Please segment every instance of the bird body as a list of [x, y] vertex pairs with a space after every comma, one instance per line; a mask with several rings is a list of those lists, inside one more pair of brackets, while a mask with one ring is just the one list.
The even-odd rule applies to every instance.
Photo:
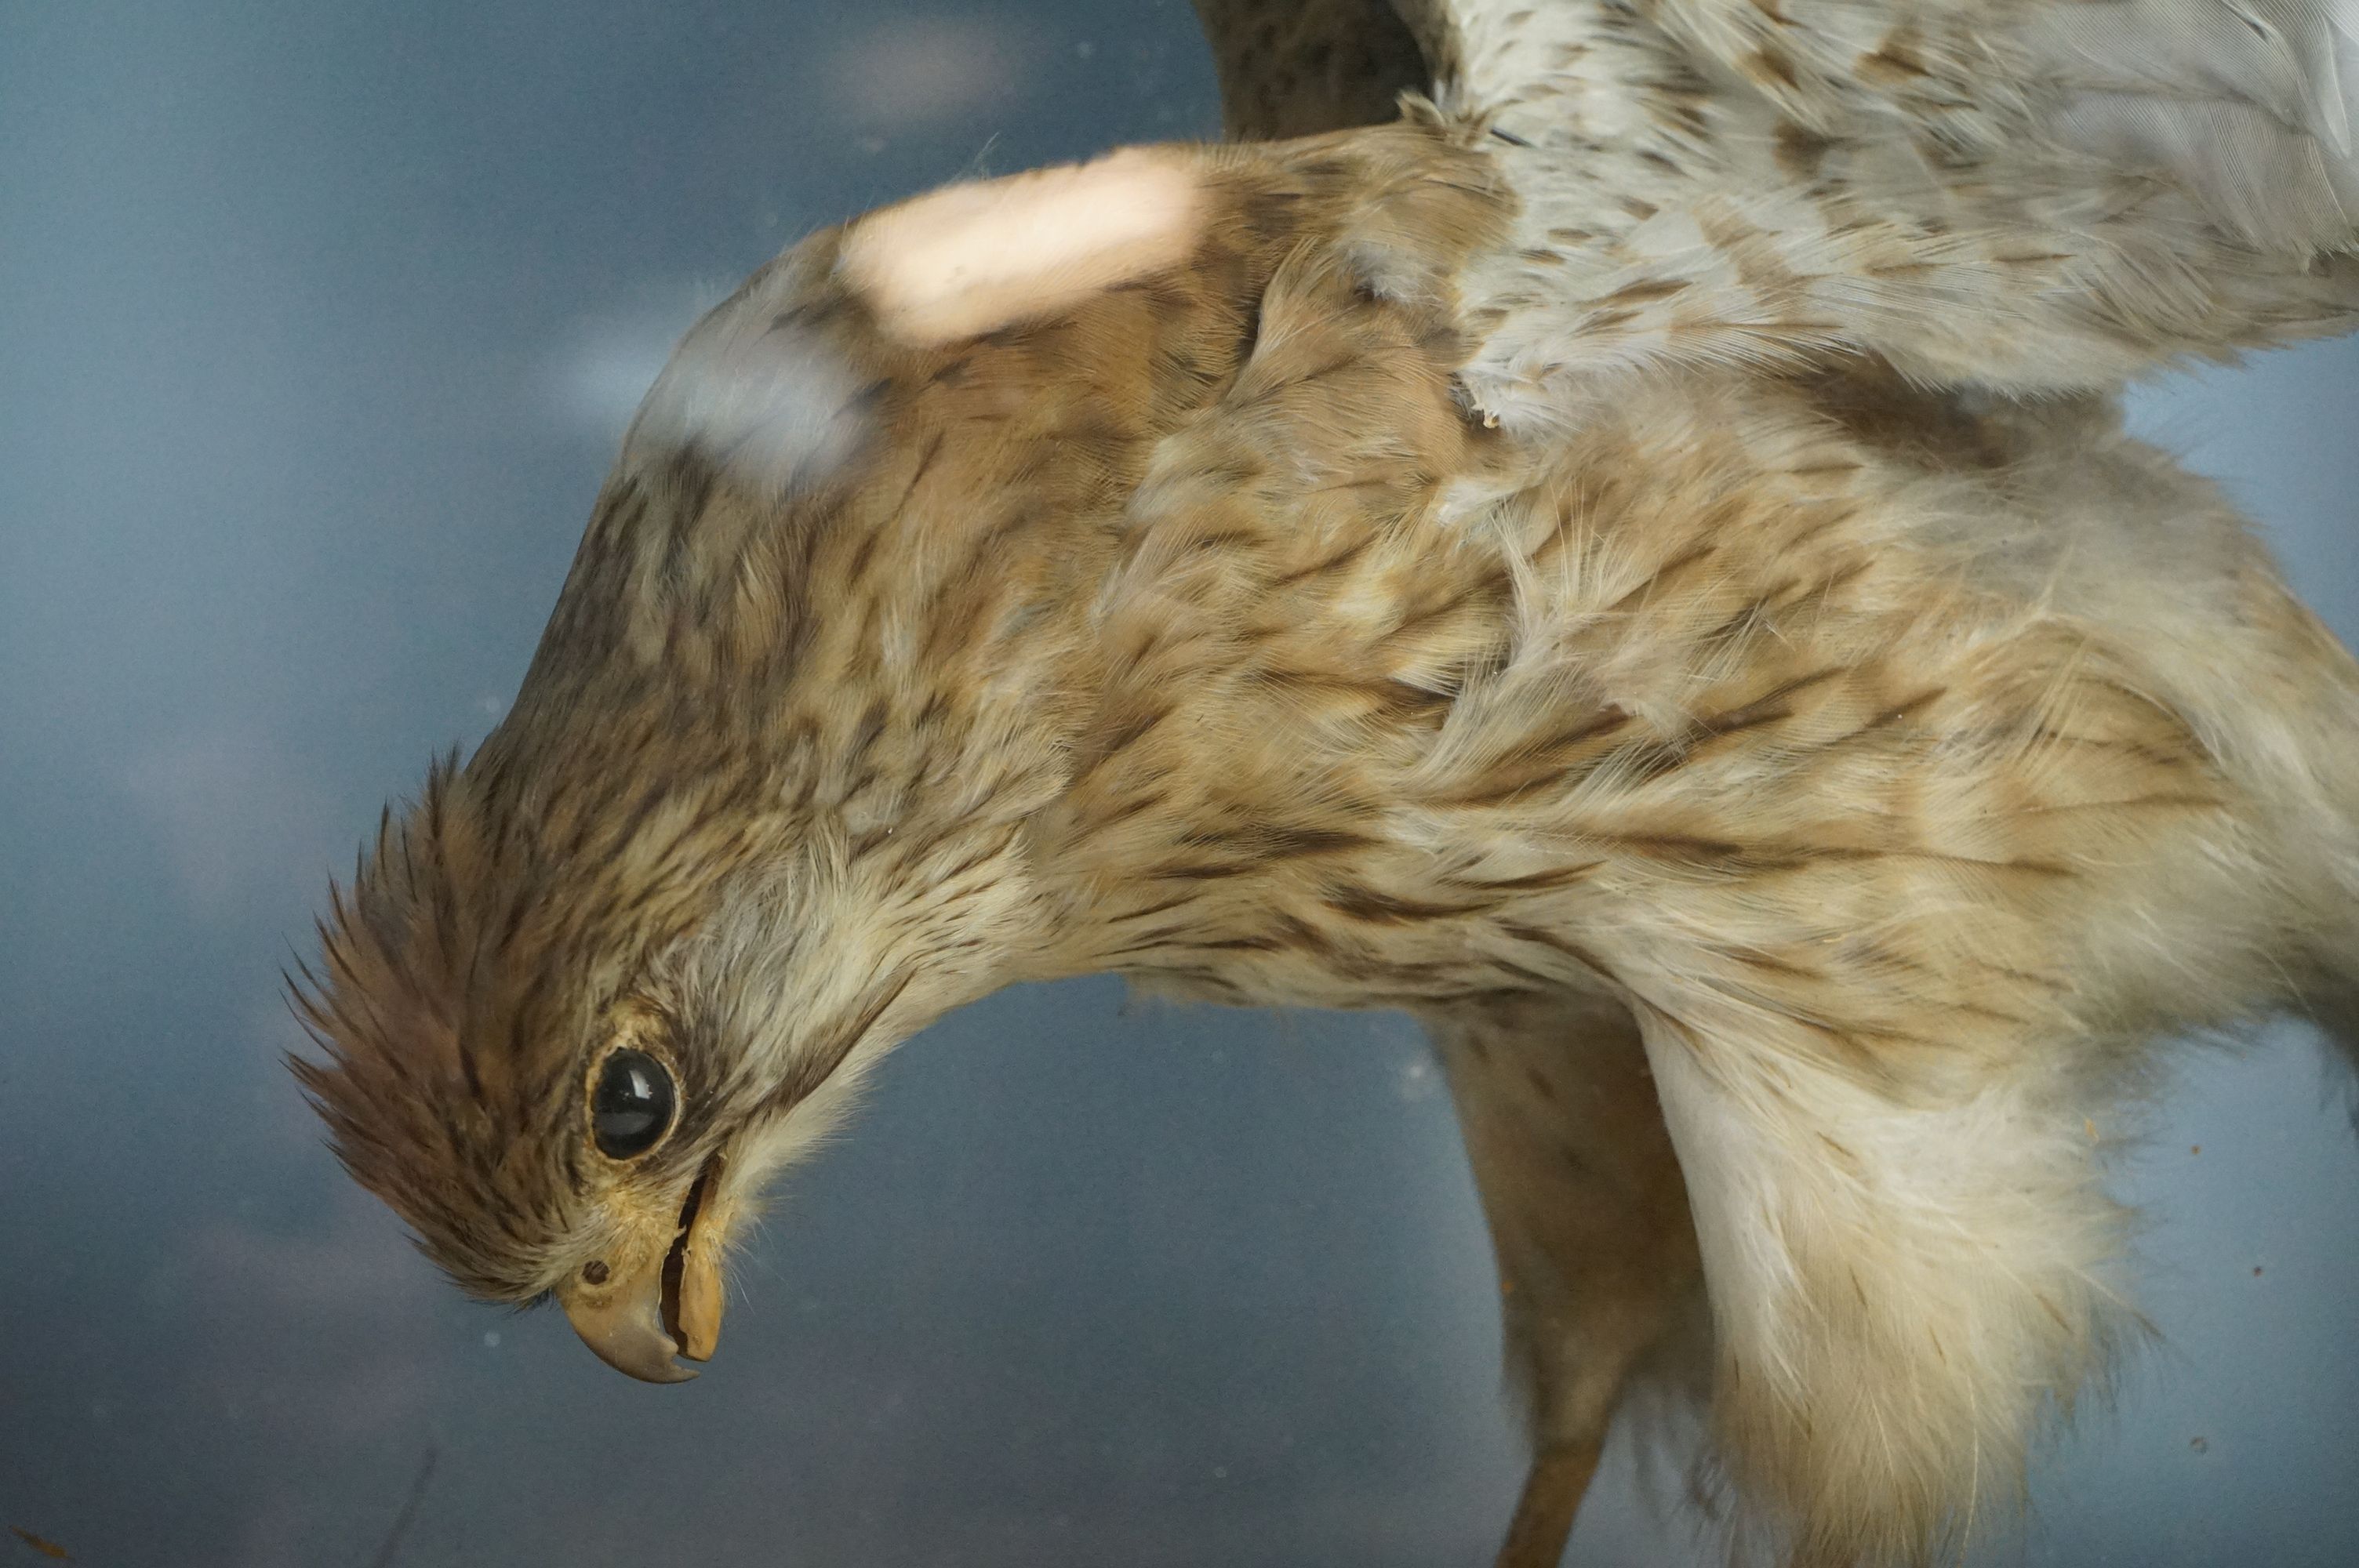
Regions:
[[[2154, 267], [2084, 223], [2002, 288], [1986, 260], [2024, 211], [1958, 176], [1941, 235], [1917, 212], [1756, 247], [1730, 213], [1853, 199], [1732, 183], [1790, 114], [1830, 161], [1886, 156], [1861, 130], [1900, 99], [1802, 50], [1791, 91], [1719, 89], [1639, 105], [1713, 173], [1704, 192], [1588, 81], [1648, 81], [1636, 55], [1714, 81], [1692, 41], [1757, 33], [1732, 6], [1403, 7], [1440, 93], [1396, 121], [1265, 144], [1157, 148], [925, 197], [806, 240], [699, 324], [641, 410], [512, 712], [465, 767], [442, 766], [340, 895], [305, 1006], [331, 1060], [299, 1065], [353, 1173], [393, 1203], [461, 1284], [498, 1300], [555, 1293], [602, 1357], [660, 1379], [712, 1353], [723, 1249], [769, 1176], [834, 1125], [865, 1069], [932, 1016], [1010, 981], [1107, 970], [1209, 1000], [1409, 1009], [1434, 1030], [1492, 1227], [1539, 1457], [1503, 1563], [1553, 1563], [1606, 1424], [1640, 1372], [1685, 1348], [1703, 1357], [1718, 1451], [1740, 1497], [1799, 1563], [1916, 1560], [2010, 1497], [2042, 1410], [2069, 1402], [2128, 1317], [2112, 1277], [2124, 1231], [2084, 1130], [2150, 1073], [2159, 1036], [2347, 1003], [2359, 928], [2359, 674], [2215, 492], [2121, 431], [2110, 389], [2127, 368], [2347, 323], [2347, 254], [2207, 210], [2201, 183], [2142, 173], [2187, 287], [2159, 313]], [[1794, 6], [1805, 19], [1859, 19], [1883, 6]]]

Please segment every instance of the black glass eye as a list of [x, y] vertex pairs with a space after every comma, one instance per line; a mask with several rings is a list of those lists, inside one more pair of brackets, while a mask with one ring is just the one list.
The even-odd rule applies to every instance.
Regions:
[[613, 1051], [603, 1064], [592, 1099], [592, 1119], [594, 1141], [601, 1152], [612, 1159], [628, 1159], [646, 1152], [660, 1141], [673, 1119], [677, 1096], [671, 1076], [662, 1064], [646, 1053], [628, 1048]]

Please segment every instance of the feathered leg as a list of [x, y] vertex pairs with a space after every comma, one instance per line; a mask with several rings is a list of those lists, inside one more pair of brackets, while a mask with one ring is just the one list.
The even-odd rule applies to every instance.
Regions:
[[1634, 1021], [1618, 1004], [1565, 997], [1501, 996], [1435, 1015], [1429, 1022], [1447, 1071], [1497, 1257], [1510, 1374], [1527, 1396], [1535, 1457], [1498, 1568], [1554, 1568], [1633, 1365], [1660, 1340], [1697, 1289], [1699, 1263], [1684, 1189]]
[[2108, 1328], [2123, 1315], [2105, 1277], [2123, 1247], [2123, 1213], [2103, 1195], [2072, 1080], [2056, 1065], [2072, 1054], [2065, 1042], [1972, 1072], [1940, 1057], [1875, 1070], [1781, 1040], [1765, 1016], [1757, 1036], [1712, 1032], [1661, 1013], [1641, 1012], [1660, 1103], [1688, 1185], [1715, 1329], [1714, 1423], [1724, 1463], [1799, 1568], [1927, 1562], [1974, 1530], [1978, 1506], [2009, 1513], [2022, 1488], [2027, 1446], [2045, 1408], [2068, 1405], [2081, 1382], [2102, 1366]]

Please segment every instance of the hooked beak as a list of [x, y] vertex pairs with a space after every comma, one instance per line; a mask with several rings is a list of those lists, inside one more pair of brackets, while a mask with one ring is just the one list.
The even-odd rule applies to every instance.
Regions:
[[595, 1260], [557, 1293], [568, 1318], [585, 1344], [609, 1366], [644, 1382], [668, 1383], [691, 1380], [698, 1372], [673, 1360], [675, 1354], [702, 1363], [715, 1350], [724, 1297], [721, 1269], [723, 1225], [716, 1198], [723, 1157], [710, 1158], [690, 1188], [671, 1230], [643, 1246], [620, 1249], [616, 1256]]

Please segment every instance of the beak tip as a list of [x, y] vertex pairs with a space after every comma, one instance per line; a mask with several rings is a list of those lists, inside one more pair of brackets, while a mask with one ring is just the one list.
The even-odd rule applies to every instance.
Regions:
[[608, 1366], [638, 1381], [655, 1384], [672, 1384], [694, 1379], [700, 1374], [696, 1368], [681, 1365], [673, 1358], [676, 1352], [668, 1341], [636, 1341], [625, 1345], [603, 1344], [585, 1341], [595, 1355]]
[[575, 1299], [562, 1301], [568, 1316], [581, 1339], [604, 1364], [637, 1380], [652, 1383], [679, 1383], [696, 1379], [698, 1371], [674, 1359], [680, 1348], [675, 1337], [666, 1331], [656, 1304], [645, 1291], [625, 1291], [614, 1299], [595, 1302]]

